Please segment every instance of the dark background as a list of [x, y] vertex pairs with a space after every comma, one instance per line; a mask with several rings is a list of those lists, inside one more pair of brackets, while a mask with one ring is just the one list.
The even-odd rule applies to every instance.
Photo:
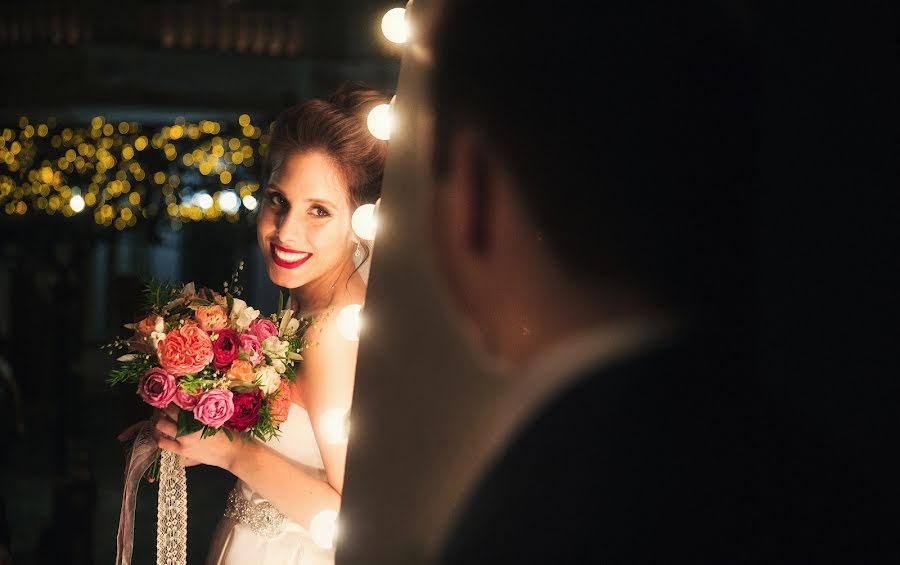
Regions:
[[[393, 94], [399, 70], [400, 50], [384, 38], [379, 28], [383, 12], [404, 3], [384, 1], [215, 1], [141, 2], [126, 0], [114, 3], [33, 1], [0, 6], [0, 55], [5, 69], [0, 94], [0, 129], [12, 130], [1, 149], [9, 151], [13, 141], [33, 143], [29, 158], [15, 172], [0, 160], [0, 184], [5, 174], [14, 187], [0, 198], [0, 359], [0, 401], [0, 487], [14, 563], [110, 563], [114, 560], [124, 457], [115, 435], [150, 412], [128, 385], [111, 390], [103, 381], [114, 362], [102, 349], [135, 314], [145, 279], [152, 277], [220, 288], [243, 259], [244, 299], [267, 313], [275, 309], [277, 296], [258, 258], [252, 217], [244, 206], [237, 214], [196, 221], [168, 215], [169, 204], [190, 204], [196, 193], [255, 189], [267, 126], [281, 109], [306, 98], [326, 96], [344, 80], [356, 80]], [[116, 163], [96, 185], [94, 205], [69, 215], [37, 206], [38, 195], [14, 194], [29, 181], [28, 170], [61, 169], [58, 160], [71, 148], [83, 157], [75, 143], [51, 141], [68, 128], [99, 149], [99, 138], [110, 138]], [[200, 564], [234, 478], [217, 468], [189, 468], [189, 562]], [[201, 174], [182, 159], [205, 143], [207, 156], [217, 136], [230, 156], [229, 139], [252, 151], [253, 164], [224, 162], [232, 178]], [[156, 486], [141, 486], [136, 518], [135, 564], [155, 562]], [[121, 151], [142, 135], [150, 139], [178, 123], [185, 133], [172, 143], [178, 155], [171, 161], [153, 144], [126, 160]], [[64, 186], [87, 195], [96, 170], [68, 170], [61, 182], [49, 183], [49, 193], [67, 201]], [[186, 131], [203, 121], [217, 124], [217, 135], [201, 131], [194, 140]], [[127, 193], [104, 190], [119, 171], [130, 186]], [[95, 214], [103, 203], [110, 205], [121, 225]], [[114, 127], [111, 135], [101, 129], [91, 138], [92, 118]], [[24, 215], [4, 208], [21, 200], [28, 205]], [[252, 119], [248, 132], [238, 121], [242, 114]], [[140, 205], [128, 203], [129, 193], [140, 193]], [[152, 180], [155, 172], [166, 173], [163, 186]], [[128, 208], [133, 226], [119, 213]], [[143, 176], [127, 168], [138, 162]], [[49, 126], [45, 135], [39, 135], [40, 124]]]
[[[759, 170], [759, 290], [762, 345], [761, 368], [772, 384], [773, 402], [784, 409], [785, 465], [790, 470], [783, 512], [811, 562], [828, 562], [836, 548], [853, 557], [849, 562], [884, 562], [897, 554], [896, 534], [900, 529], [897, 404], [898, 397], [896, 205], [900, 133], [897, 117], [900, 40], [897, 9], [890, 1], [849, 4], [742, 3], [759, 44], [762, 63]], [[121, 429], [149, 412], [129, 390], [110, 390], [103, 382], [112, 361], [99, 350], [132, 314], [144, 275], [219, 285], [244, 258], [248, 301], [265, 310], [274, 309], [274, 293], [257, 261], [251, 221], [243, 211], [237, 221], [171, 221], [161, 188], [144, 181], [145, 195], [155, 195], [158, 213], [123, 230], [97, 224], [91, 207], [71, 218], [30, 208], [24, 216], [4, 212], [8, 198], [0, 198], [0, 352], [12, 372], [2, 383], [2, 495], [15, 563], [93, 563], [113, 560], [123, 461], [115, 436]], [[318, 2], [49, 2], [5, 3], [0, 11], [1, 127], [21, 133], [20, 117], [38, 125], [55, 116], [57, 128], [90, 128], [91, 119], [101, 115], [111, 124], [134, 121], [151, 135], [183, 118], [186, 124], [211, 119], [239, 138], [238, 115], [247, 114], [262, 131], [278, 110], [302, 98], [325, 95], [344, 79], [356, 79], [392, 92], [399, 69], [399, 51], [385, 42], [377, 28], [382, 13], [396, 3], [342, 1]], [[189, 469], [189, 561], [200, 562], [232, 480], [226, 473], [205, 469]], [[144, 486], [138, 505], [136, 562], [152, 563], [155, 549], [155, 488]], [[172, 195], [189, 200], [193, 192], [223, 188], [222, 182], [188, 173], [183, 139], [175, 162], [156, 155], [148, 171], [163, 169], [186, 180]], [[584, 102], [584, 80], [536, 69], [536, 80], [556, 80], [576, 111]], [[237, 167], [232, 185], [253, 183], [256, 167]]]

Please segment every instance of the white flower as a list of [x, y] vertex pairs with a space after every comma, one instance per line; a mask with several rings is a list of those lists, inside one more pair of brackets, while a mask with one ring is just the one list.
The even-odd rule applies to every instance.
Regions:
[[267, 395], [279, 389], [279, 386], [281, 378], [277, 370], [274, 366], [260, 365], [255, 372], [256, 379], [259, 379], [262, 388]]
[[194, 282], [190, 282], [190, 283], [185, 284], [181, 292], [182, 297], [192, 296], [196, 294]]
[[284, 337], [290, 337], [296, 334], [297, 330], [299, 327], [299, 320], [295, 319], [296, 318], [291, 318], [288, 322], [284, 330], [281, 334]]
[[260, 315], [260, 311], [248, 306], [242, 299], [236, 298], [233, 301], [232, 311], [229, 318], [233, 321], [236, 331], [243, 332], [247, 330], [252, 322]]
[[274, 358], [276, 359], [271, 359], [272, 367], [276, 370], [279, 375], [286, 372], [287, 368], [283, 360], [279, 358]]
[[277, 336], [271, 336], [262, 341], [261, 347], [264, 353], [269, 357], [273, 359], [282, 359], [286, 357], [287, 351], [289, 346], [288, 342], [280, 340]]
[[163, 331], [154, 331], [150, 334], [149, 338], [154, 350], [158, 349], [158, 346], [161, 341], [165, 339], [166, 335]]

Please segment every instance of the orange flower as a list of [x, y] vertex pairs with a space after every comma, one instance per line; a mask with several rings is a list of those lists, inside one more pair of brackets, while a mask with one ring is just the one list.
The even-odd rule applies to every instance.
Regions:
[[212, 343], [208, 335], [194, 323], [186, 323], [182, 327], [170, 331], [163, 340], [159, 342], [158, 349], [159, 360], [163, 367], [174, 376], [181, 376], [198, 372], [207, 366], [213, 359], [213, 350]]
[[235, 360], [226, 373], [226, 376], [232, 379], [239, 380], [246, 382], [252, 382], [254, 378], [253, 366], [249, 362], [241, 360]]
[[270, 412], [273, 424], [279, 425], [287, 419], [291, 403], [291, 392], [289, 383], [282, 378], [279, 384], [279, 390], [268, 396], [267, 401], [270, 402]]
[[136, 333], [137, 333], [144, 337], [148, 337], [154, 331], [160, 332], [164, 331], [164, 327], [156, 327], [158, 326], [162, 326], [162, 318], [155, 315], [150, 315], [138, 322], [136, 328]]
[[194, 317], [200, 328], [207, 332], [214, 332], [225, 328], [228, 320], [227, 315], [222, 307], [218, 305], [213, 305], [209, 306], [201, 306], [196, 309]]

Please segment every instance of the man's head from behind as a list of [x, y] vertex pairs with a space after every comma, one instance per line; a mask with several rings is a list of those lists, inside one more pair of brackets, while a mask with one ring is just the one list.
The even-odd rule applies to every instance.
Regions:
[[557, 338], [574, 329], [648, 308], [694, 312], [738, 298], [734, 284], [749, 261], [748, 189], [754, 172], [754, 65], [746, 36], [733, 15], [719, 5], [621, 2], [593, 4], [590, 14], [513, 1], [445, 0], [430, 41], [434, 59], [429, 95], [435, 112], [434, 169], [436, 184], [435, 232], [444, 273], [462, 311], [479, 328], [493, 352], [511, 361], [524, 359], [529, 335]]

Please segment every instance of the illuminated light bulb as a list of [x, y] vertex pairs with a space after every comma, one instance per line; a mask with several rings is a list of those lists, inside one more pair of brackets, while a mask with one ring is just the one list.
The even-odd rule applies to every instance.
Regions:
[[367, 125], [370, 133], [378, 139], [383, 140], [389, 140], [391, 134], [392, 124], [391, 108], [389, 104], [379, 104], [370, 111], [367, 118]]
[[222, 210], [229, 213], [233, 213], [238, 211], [240, 207], [240, 201], [238, 197], [234, 192], [229, 191], [225, 191], [220, 193], [218, 198], [219, 206]]
[[82, 211], [85, 207], [85, 202], [82, 196], [76, 193], [71, 199], [69, 204], [73, 211], [77, 213]]
[[358, 341], [361, 324], [360, 313], [362, 306], [359, 304], [351, 304], [343, 308], [338, 315], [336, 321], [338, 332], [346, 339], [352, 341]]
[[343, 409], [331, 409], [325, 411], [321, 416], [319, 426], [320, 431], [327, 443], [334, 444], [340, 444], [347, 443], [349, 434], [348, 417], [348, 411]]
[[208, 193], [202, 192], [194, 197], [194, 204], [203, 210], [206, 210], [212, 207], [214, 203], [212, 197]]
[[402, 8], [393, 8], [385, 13], [382, 19], [381, 25], [382, 31], [386, 38], [394, 43], [402, 44], [407, 41], [409, 34], [409, 28], [405, 16], [406, 9]]
[[358, 237], [369, 241], [374, 240], [377, 227], [377, 223], [375, 215], [375, 204], [365, 204], [357, 208], [354, 212], [351, 219], [351, 227]]
[[243, 200], [243, 205], [249, 210], [255, 210], [258, 204], [257, 199], [253, 195], [249, 195], [244, 196], [242, 200]]
[[312, 518], [310, 525], [310, 533], [313, 540], [317, 545], [325, 549], [330, 549], [334, 547], [334, 543], [337, 536], [337, 531], [338, 527], [337, 522], [338, 512], [331, 510], [324, 510]]

